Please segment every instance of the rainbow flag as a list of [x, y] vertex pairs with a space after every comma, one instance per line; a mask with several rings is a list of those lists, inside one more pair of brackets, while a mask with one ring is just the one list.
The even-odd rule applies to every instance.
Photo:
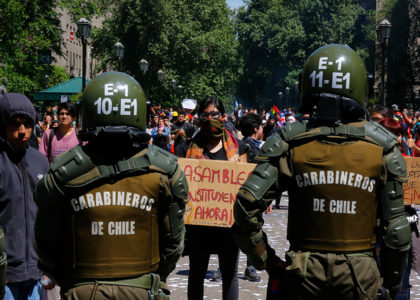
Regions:
[[280, 112], [278, 108], [274, 105], [273, 105], [271, 110], [271, 114], [274, 115], [277, 113], [278, 114], [280, 114]]

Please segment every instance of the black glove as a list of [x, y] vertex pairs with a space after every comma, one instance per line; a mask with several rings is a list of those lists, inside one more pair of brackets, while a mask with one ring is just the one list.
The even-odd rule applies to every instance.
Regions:
[[376, 296], [375, 300], [387, 300], [391, 299], [391, 298], [388, 291], [385, 287], [380, 287], [378, 290], [377, 296]]

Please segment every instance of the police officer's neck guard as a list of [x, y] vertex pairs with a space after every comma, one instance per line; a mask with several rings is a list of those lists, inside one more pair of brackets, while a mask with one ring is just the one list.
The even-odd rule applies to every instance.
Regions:
[[313, 94], [311, 103], [314, 104], [312, 108], [313, 119], [319, 122], [326, 123], [345, 123], [356, 122], [364, 120], [365, 115], [365, 111], [363, 107], [356, 101], [350, 98], [345, 97], [338, 95], [327, 93], [321, 93], [319, 94]]
[[97, 127], [93, 129], [84, 130], [80, 131], [79, 135], [82, 141], [88, 141], [89, 143], [96, 144], [106, 145], [108, 147], [112, 148], [116, 146], [121, 149], [123, 147], [131, 147], [140, 149], [145, 147], [150, 139], [150, 135], [139, 129], [134, 127], [124, 126], [107, 126], [103, 127]]

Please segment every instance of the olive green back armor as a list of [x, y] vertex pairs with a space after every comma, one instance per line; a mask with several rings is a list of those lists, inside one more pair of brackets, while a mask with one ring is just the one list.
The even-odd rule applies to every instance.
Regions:
[[125, 178], [113, 183], [104, 184], [70, 200], [72, 210], [69, 214], [68, 224], [73, 230], [72, 244], [73, 254], [73, 276], [79, 278], [112, 278], [129, 277], [156, 271], [159, 264], [158, 207], [164, 205], [160, 200], [160, 173], [155, 172]]
[[[183, 217], [185, 206], [171, 198], [186, 199], [188, 191], [185, 177], [179, 167], [175, 156], [150, 144], [149, 148], [131, 158], [112, 165], [95, 166], [79, 146], [65, 153], [55, 160], [41, 187], [49, 190], [37, 190], [37, 204], [41, 207], [48, 207], [49, 203], [43, 203], [42, 193], [56, 192], [57, 201], [64, 201], [65, 218], [64, 222], [67, 234], [63, 239], [66, 251], [61, 257], [60, 265], [57, 269], [64, 273], [68, 272], [71, 278], [119, 278], [130, 277], [156, 271], [159, 267], [160, 251], [160, 226], [166, 226], [171, 229], [173, 238], [182, 238], [184, 230]], [[164, 207], [170, 216], [167, 225], [160, 223], [158, 217]], [[165, 190], [165, 181], [171, 190]], [[57, 265], [49, 267], [54, 270]]]
[[380, 177], [382, 170], [382, 164], [383, 148], [374, 144], [363, 141], [358, 141], [346, 144], [327, 144], [316, 140], [294, 147], [291, 151], [291, 159], [292, 179], [289, 186], [289, 200], [288, 236], [292, 249], [304, 249], [334, 252], [352, 252], [370, 250], [374, 248], [376, 241], [375, 229], [376, 225], [377, 197], [377, 187], [381, 184]]
[[[411, 237], [409, 225], [404, 215], [402, 183], [407, 180], [405, 161], [396, 146], [396, 137], [379, 124], [372, 122], [363, 122], [346, 125], [339, 123], [334, 126], [320, 126], [308, 121], [299, 121], [282, 128], [279, 133], [269, 138], [262, 148], [256, 159], [260, 162], [240, 189], [234, 208], [235, 223], [233, 227], [234, 236], [240, 247], [248, 256], [254, 266], [260, 269], [268, 268], [270, 248], [263, 237], [258, 212], [264, 211], [274, 197], [270, 196], [266, 202], [265, 197], [289, 189], [289, 227], [288, 232], [292, 247], [341, 252], [358, 252], [373, 248], [375, 240], [376, 209], [380, 199], [380, 208], [378, 216], [382, 221], [384, 246], [383, 250], [382, 273], [384, 277], [384, 286], [393, 291], [399, 289]], [[353, 211], [360, 215], [358, 219], [353, 218]], [[351, 202], [338, 202], [338, 200], [346, 200]], [[367, 202], [360, 203], [361, 197]], [[339, 151], [340, 146], [344, 151]]]

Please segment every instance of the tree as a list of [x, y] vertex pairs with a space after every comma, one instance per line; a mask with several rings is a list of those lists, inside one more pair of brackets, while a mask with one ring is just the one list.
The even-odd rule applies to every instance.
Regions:
[[94, 17], [100, 16], [104, 16], [108, 12], [110, 11], [113, 5], [114, 0], [74, 0], [70, 1], [60, 0], [60, 6], [65, 7], [68, 11], [71, 17], [73, 22], [76, 23], [81, 18], [86, 18], [90, 20]]
[[[230, 12], [224, 0], [157, 0], [153, 1], [143, 0], [123, 0], [116, 4], [111, 17], [105, 20], [103, 28], [93, 32], [93, 45], [97, 56], [103, 62], [102, 69], [110, 69], [115, 68], [116, 60], [114, 53], [113, 44], [119, 41], [125, 46], [125, 53], [122, 63], [122, 70], [134, 76], [145, 89], [149, 99], [153, 102], [166, 103], [188, 97], [199, 99], [209, 95], [216, 95], [226, 102], [233, 103], [233, 95], [238, 76], [239, 62], [237, 51], [237, 42]], [[172, 78], [184, 87], [184, 93], [180, 95], [170, 87]], [[139, 61], [143, 58], [149, 62], [149, 70], [144, 76], [140, 70]], [[158, 82], [156, 73], [160, 68], [165, 72], [165, 80], [162, 85]]]
[[53, 67], [49, 64], [52, 50], [61, 55], [61, 41], [60, 22], [55, 9], [57, 2], [54, 0], [26, 0], [22, 1], [14, 0], [0, 0], [0, 69], [0, 78], [4, 77], [8, 78], [8, 92], [19, 92], [31, 97], [35, 91], [42, 89], [45, 85], [45, 75], [51, 74]]
[[[237, 20], [238, 37], [240, 44], [240, 51], [244, 58], [244, 71], [238, 86], [238, 94], [244, 102], [253, 103], [257, 102], [271, 105], [275, 103], [281, 106], [291, 105], [298, 106], [295, 100], [297, 93], [294, 85], [298, 80], [298, 75], [307, 57], [320, 46], [331, 43], [348, 44], [366, 57], [367, 51], [359, 51], [363, 48], [371, 47], [369, 51], [374, 51], [374, 43], [366, 44], [368, 29], [365, 25], [370, 23], [370, 14], [366, 11], [354, 0], [331, 0], [327, 1], [317, 0], [252, 0], [247, 3], [247, 7], [242, 8], [238, 11]], [[283, 92], [283, 98], [281, 103], [277, 97], [279, 92]], [[287, 96], [287, 86], [290, 92]], [[370, 40], [374, 39], [371, 35]]]

